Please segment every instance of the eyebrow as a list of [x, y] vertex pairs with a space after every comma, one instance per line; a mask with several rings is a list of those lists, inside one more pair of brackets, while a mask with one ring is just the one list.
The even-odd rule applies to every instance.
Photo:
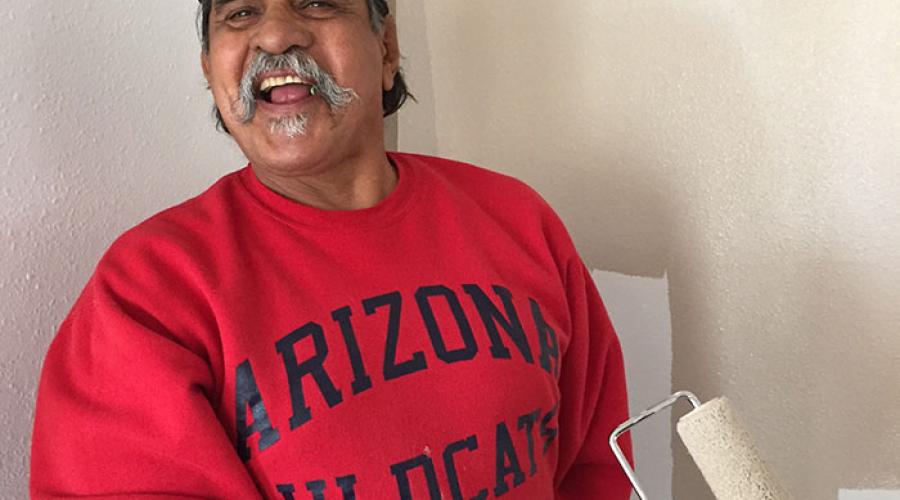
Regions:
[[236, 0], [214, 0], [213, 4], [213, 8], [216, 9], [220, 8]]

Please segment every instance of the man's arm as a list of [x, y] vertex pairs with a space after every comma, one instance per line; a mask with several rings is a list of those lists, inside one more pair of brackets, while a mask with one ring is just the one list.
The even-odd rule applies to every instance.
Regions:
[[[626, 500], [630, 497], [631, 486], [608, 445], [608, 438], [613, 429], [628, 418], [626, 386], [621, 348], [601, 299], [585, 266], [577, 259], [568, 266], [566, 284], [572, 323], [571, 343], [563, 360], [559, 383], [562, 396], [559, 418], [560, 446], [559, 464], [556, 480], [556, 499]], [[619, 441], [629, 460], [633, 462], [629, 435]]]
[[[125, 270], [112, 279], [95, 274], [56, 337], [45, 360], [38, 396], [33, 437], [30, 486], [33, 499], [89, 496], [93, 498], [256, 498], [260, 495], [214, 411], [210, 399], [217, 397], [215, 379], [208, 354], [182, 333], [174, 333], [146, 308], [133, 300], [144, 286], [147, 303], [170, 307], [179, 295], [175, 282], [165, 296], [160, 289]], [[126, 282], [132, 283], [125, 294], [118, 293]]]

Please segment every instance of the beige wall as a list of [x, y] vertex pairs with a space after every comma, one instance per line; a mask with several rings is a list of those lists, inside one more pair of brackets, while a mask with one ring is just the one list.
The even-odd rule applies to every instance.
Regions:
[[[558, 0], [441, 1], [401, 2], [398, 13], [405, 66], [419, 102], [400, 113], [399, 148], [454, 157], [515, 174], [540, 190], [565, 218], [587, 263], [592, 267], [645, 276], [669, 276], [673, 327], [673, 386], [695, 390], [703, 399], [726, 393], [734, 400], [764, 453], [798, 498], [834, 499], [839, 488], [900, 488], [900, 222], [900, 5], [896, 0], [736, 1]], [[690, 461], [676, 449], [674, 492], [677, 500], [710, 498]], [[625, 353], [630, 360], [640, 362], [640, 353]]]

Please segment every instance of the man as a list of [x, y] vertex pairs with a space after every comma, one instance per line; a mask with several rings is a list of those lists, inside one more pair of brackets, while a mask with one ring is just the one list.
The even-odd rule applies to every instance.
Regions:
[[534, 192], [513, 179], [449, 160], [384, 152], [382, 115], [397, 110], [405, 97], [395, 25], [384, 0], [201, 0], [202, 64], [221, 122], [251, 162], [247, 167], [223, 178], [202, 195], [152, 217], [118, 239], [106, 253], [49, 350], [39, 391], [33, 446], [31, 488], [35, 499], [73, 496], [316, 499], [562, 498], [626, 499], [630, 490], [606, 443], [610, 430], [627, 415], [620, 347], [593, 284], [558, 218]]

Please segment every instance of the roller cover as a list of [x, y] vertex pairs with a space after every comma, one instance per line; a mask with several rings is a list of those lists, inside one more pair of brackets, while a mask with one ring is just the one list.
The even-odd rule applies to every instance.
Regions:
[[747, 432], [740, 423], [732, 407], [726, 398], [719, 398], [710, 401], [681, 418], [677, 424], [677, 431], [690, 454], [693, 458], [717, 500], [790, 500], [790, 496], [777, 482], [752, 443]]

